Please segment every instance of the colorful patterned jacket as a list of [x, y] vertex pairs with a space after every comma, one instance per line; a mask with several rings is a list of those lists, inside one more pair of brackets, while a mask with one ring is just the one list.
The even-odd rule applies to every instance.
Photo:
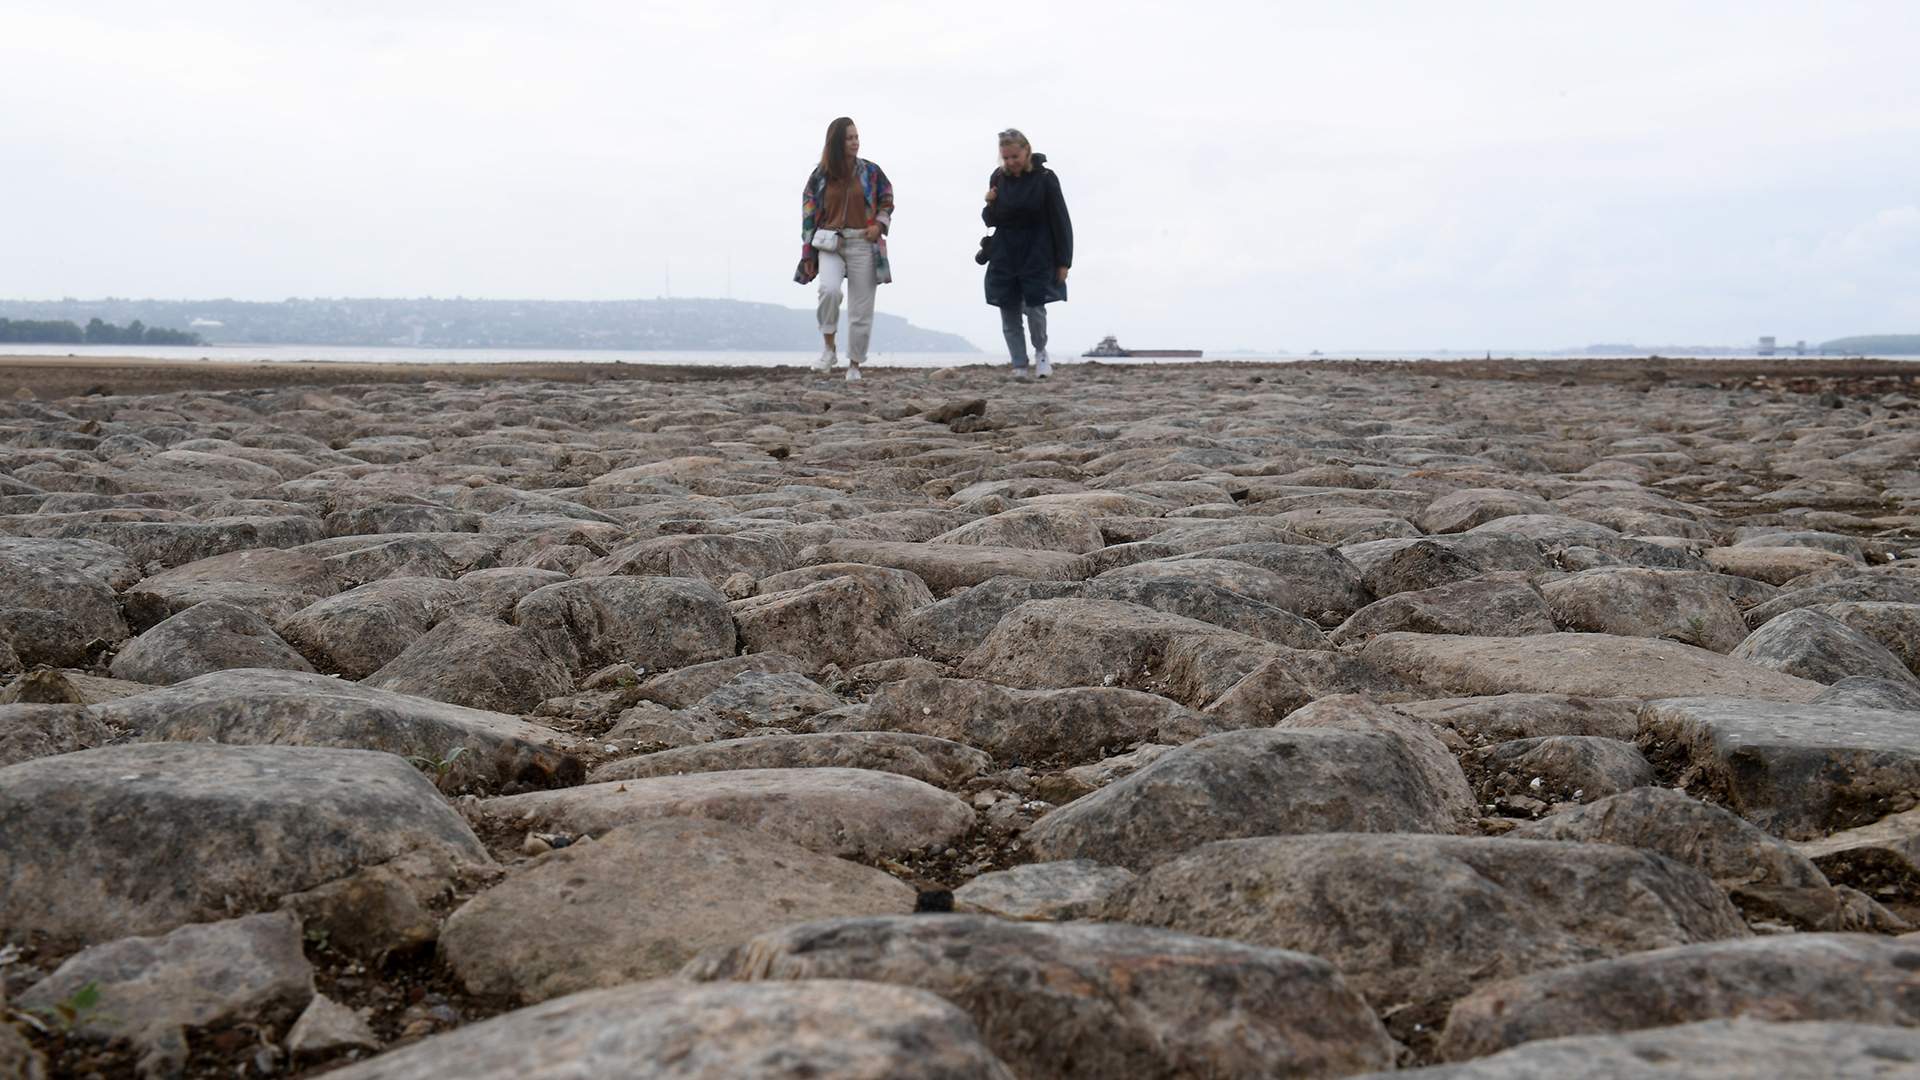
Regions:
[[[855, 173], [864, 194], [869, 214], [869, 222], [881, 226], [881, 236], [874, 246], [874, 261], [877, 283], [892, 282], [886, 242], [894, 205], [893, 187], [882, 169], [873, 162], [861, 158], [856, 160]], [[811, 245], [817, 210], [824, 197], [827, 178], [823, 169], [816, 167], [807, 180], [802, 199], [802, 256], [794, 276], [796, 283], [807, 284], [818, 274], [818, 251]]]

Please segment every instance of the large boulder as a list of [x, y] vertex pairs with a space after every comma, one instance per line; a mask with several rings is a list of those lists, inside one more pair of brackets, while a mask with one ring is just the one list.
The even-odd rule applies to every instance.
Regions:
[[166, 619], [126, 645], [114, 659], [109, 670], [118, 679], [160, 686], [170, 685], [213, 672], [245, 668], [276, 669], [310, 673], [314, 670], [304, 657], [278, 636], [262, 617], [249, 610], [219, 601], [207, 601]]
[[1028, 846], [1042, 859], [1087, 859], [1136, 869], [1158, 864], [1211, 841], [1239, 837], [1308, 833], [1451, 832], [1457, 827], [1447, 792], [1437, 790], [1401, 738], [1387, 734], [1310, 728], [1285, 730], [1244, 730], [1210, 736], [1169, 752], [1132, 775], [1044, 815], [1027, 833]]
[[1000, 759], [1031, 764], [1098, 760], [1106, 751], [1145, 742], [1179, 744], [1222, 730], [1222, 726], [1161, 696], [1115, 687], [1086, 687], [1031, 691], [1015, 690], [980, 680], [917, 678], [887, 684], [874, 695], [866, 712], [854, 722], [866, 730], [908, 732], [951, 740], [978, 748]]
[[983, 874], [952, 892], [954, 911], [1025, 921], [1059, 921], [1100, 917], [1113, 894], [1137, 876], [1130, 870], [1103, 865], [1090, 860], [1067, 860], [1029, 864]]
[[321, 539], [325, 531], [319, 519], [303, 516], [244, 516], [201, 521], [109, 521], [74, 524], [57, 530], [62, 537], [100, 541], [123, 551], [135, 564], [155, 571], [189, 564], [218, 555], [253, 549], [284, 549], [302, 546]]
[[1847, 577], [1841, 580], [1812, 584], [1790, 589], [1747, 610], [1745, 616], [1748, 626], [1756, 629], [1787, 611], [1839, 603], [1862, 602], [1883, 602], [1920, 605], [1920, 581], [1904, 577], [1876, 574]]
[[537, 589], [567, 580], [569, 575], [560, 571], [520, 566], [486, 568], [464, 574], [456, 580], [466, 598], [465, 602], [473, 611], [503, 619], [510, 619], [514, 607], [518, 601]]
[[541, 701], [570, 692], [575, 681], [565, 661], [547, 651], [551, 640], [489, 617], [456, 615], [439, 623], [361, 683], [367, 687], [491, 711], [520, 714], [531, 712]]
[[474, 596], [465, 585], [436, 578], [402, 576], [375, 581], [313, 603], [275, 622], [276, 632], [321, 671], [357, 680], [367, 677], [405, 651], [410, 644]]
[[1553, 512], [1551, 504], [1535, 495], [1503, 489], [1472, 488], [1454, 491], [1442, 496], [1426, 506], [1417, 519], [1418, 526], [1427, 533], [1461, 533], [1498, 518], [1519, 515], [1548, 515]]
[[1637, 738], [1640, 701], [1632, 698], [1588, 697], [1564, 694], [1508, 693], [1491, 695], [1433, 699], [1398, 703], [1393, 708], [1451, 732], [1470, 745], [1483, 745], [1519, 739], [1559, 735], [1590, 735], [1625, 740]]
[[1079, 595], [1089, 599], [1125, 602], [1227, 628], [1263, 640], [1298, 649], [1327, 649], [1331, 643], [1316, 624], [1287, 610], [1218, 585], [1176, 578], [1131, 578], [1106, 574], [1087, 582]]
[[271, 908], [282, 898], [417, 851], [436, 857], [450, 868], [490, 863], [486, 851], [459, 815], [418, 771], [396, 756], [371, 752], [297, 747], [166, 743], [109, 747], [30, 761], [0, 770], [0, 881], [0, 926], [9, 941], [44, 938], [83, 945]]
[[1832, 929], [1841, 915], [1839, 900], [1826, 878], [1808, 857], [1729, 811], [1666, 788], [1640, 787], [1523, 824], [1509, 834], [1512, 838], [1615, 844], [1654, 852], [1704, 871], [1749, 917], [1781, 920], [1810, 929]]
[[1361, 608], [1330, 635], [1335, 644], [1357, 643], [1380, 634], [1399, 631], [1419, 633], [1488, 636], [1516, 636], [1553, 633], [1556, 629], [1553, 613], [1543, 596], [1521, 575], [1506, 573], [1419, 590], [1399, 592]]
[[1396, 633], [1373, 638], [1360, 653], [1365, 659], [1438, 695], [1477, 696], [1511, 693], [1546, 693], [1598, 697], [1654, 698], [1714, 694], [1780, 701], [1807, 701], [1820, 692], [1820, 684], [1759, 668], [1704, 650], [1671, 642], [1603, 634], [1563, 633], [1512, 638], [1492, 638]]
[[938, 994], [970, 1012], [990, 1047], [1020, 1075], [1038, 1077], [1334, 1077], [1391, 1064], [1397, 1049], [1378, 1020], [1330, 964], [1310, 956], [1134, 926], [1089, 924], [1034, 924], [960, 915], [831, 919], [770, 931], [729, 949], [711, 951], [687, 966], [682, 976], [699, 980], [806, 980], [845, 978], [910, 986]]
[[0, 607], [0, 674], [9, 674], [30, 666], [42, 665], [71, 668], [88, 666], [101, 640], [89, 636], [73, 619], [57, 611], [41, 608]]
[[1332, 544], [1337, 544], [1366, 539], [1421, 536], [1420, 530], [1395, 511], [1363, 506], [1322, 505], [1298, 507], [1274, 513], [1272, 517], [1278, 523], [1315, 541]]
[[1627, 1033], [1577, 1036], [1527, 1043], [1492, 1056], [1464, 1063], [1360, 1076], [1353, 1080], [1531, 1080], [1551, 1076], [1619, 1077], [1635, 1080], [1743, 1080], [1763, 1076], [1771, 1080], [1890, 1080], [1911, 1071], [1906, 1067], [1920, 1058], [1920, 1032], [1887, 1026], [1824, 1022], [1770, 1023], [1744, 1018], [1696, 1022]]
[[900, 622], [914, 610], [934, 602], [925, 585], [911, 574], [889, 569], [866, 574], [837, 576], [800, 587], [734, 601], [730, 608], [742, 647], [749, 652], [771, 651], [795, 657], [818, 667], [836, 663], [844, 668], [912, 653]]
[[809, 666], [796, 658], [773, 652], [762, 652], [702, 662], [646, 678], [640, 685], [641, 694], [647, 699], [676, 709], [690, 708], [747, 674], [802, 674]]
[[272, 623], [339, 591], [342, 585], [327, 562], [308, 552], [258, 549], [232, 552], [172, 568], [145, 579], [127, 591], [124, 600], [127, 613], [137, 626], [149, 626], [205, 601], [218, 601], [245, 608]]
[[1487, 796], [1529, 794], [1560, 801], [1588, 802], [1654, 782], [1653, 768], [1632, 743], [1610, 738], [1580, 735], [1556, 735], [1503, 742], [1470, 752], [1463, 760]]
[[340, 1080], [569, 1080], [589, 1076], [643, 1076], [656, 1080], [787, 1080], [807, 1076], [854, 1080], [1014, 1080], [1013, 1074], [991, 1053], [968, 1014], [929, 992], [871, 983], [825, 980], [791, 984], [690, 984], [670, 978], [572, 994], [421, 1041], [330, 1074]]
[[817, 852], [852, 857], [892, 856], [934, 844], [945, 845], [974, 825], [972, 809], [953, 795], [899, 774], [859, 769], [814, 767], [746, 770], [602, 782], [561, 790], [531, 793], [485, 800], [482, 810], [498, 821], [541, 831], [598, 835], [624, 824], [673, 817], [708, 818], [757, 829]]
[[0, 537], [0, 579], [8, 583], [6, 607], [54, 612], [67, 618], [83, 641], [97, 639], [111, 644], [126, 638], [129, 632], [115, 593], [115, 585], [130, 584], [137, 574], [124, 553], [96, 541]]
[[724, 595], [708, 583], [689, 577], [585, 577], [541, 588], [525, 596], [514, 608], [514, 623], [544, 638], [551, 653], [563, 657], [575, 671], [590, 671], [621, 661], [650, 670], [678, 667], [731, 656], [736, 652], [736, 630]]
[[1828, 832], [1862, 825], [1913, 806], [1913, 793], [1920, 789], [1920, 750], [1915, 714], [1827, 705], [1798, 705], [1730, 698], [1689, 698], [1648, 702], [1641, 712], [1642, 744], [1655, 764], [1694, 775], [1693, 785], [1772, 834], [1796, 840], [1812, 839]]
[[680, 819], [622, 826], [588, 842], [561, 849], [476, 897], [453, 914], [440, 934], [441, 956], [470, 993], [535, 1002], [575, 991], [670, 975], [703, 948], [737, 945], [770, 925], [837, 916], [912, 912], [915, 890], [878, 870], [810, 851], [765, 834], [716, 821]]
[[1294, 613], [1325, 626], [1334, 626], [1371, 600], [1361, 583], [1361, 572], [1336, 551], [1323, 547], [1283, 544], [1236, 544], [1126, 567], [1101, 575], [1135, 580], [1184, 580], [1216, 585]]
[[1095, 515], [1083, 510], [1064, 507], [1032, 507], [1013, 509], [976, 520], [933, 538], [932, 543], [956, 544], [1030, 550], [1034, 549], [1082, 554], [1097, 551], [1106, 544]]
[[1920, 994], [1915, 994], [1915, 970], [1920, 969], [1920, 943], [1892, 941], [1865, 935], [1796, 934], [1679, 946], [1537, 972], [1482, 987], [1453, 1006], [1438, 1048], [1442, 1057], [1455, 1060], [1486, 1056], [1526, 1042], [1577, 1035], [1634, 1031], [1702, 1020], [1746, 1017], [1774, 1022], [1819, 1020], [1920, 1028]]
[[920, 577], [935, 596], [945, 596], [961, 588], [973, 586], [997, 577], [1008, 576], [1054, 581], [1075, 581], [1084, 577], [1086, 569], [1082, 556], [1063, 551], [950, 543], [917, 543], [859, 540], [832, 540], [802, 551], [803, 557], [812, 562], [857, 562], [906, 570]]
[[1775, 585], [1783, 585], [1805, 574], [1826, 570], [1852, 568], [1859, 564], [1845, 555], [1803, 547], [1734, 546], [1710, 548], [1703, 553], [1705, 560], [1716, 571], [1759, 580]]
[[1286, 715], [1272, 726], [1283, 728], [1328, 729], [1386, 734], [1399, 739], [1416, 765], [1456, 819], [1463, 821], [1478, 814], [1478, 803], [1458, 760], [1430, 722], [1399, 707], [1387, 705], [1360, 694], [1327, 695]]
[[915, 652], [944, 660], [958, 660], [979, 645], [1006, 614], [1030, 600], [1081, 597], [1086, 586], [1080, 581], [1049, 581], [1002, 575], [959, 590], [949, 597], [915, 612], [902, 621], [901, 628]]
[[1834, 683], [1812, 700], [1812, 704], [1830, 704], [1866, 708], [1920, 713], [1920, 687], [1912, 683], [1864, 676], [1849, 676]]
[[1375, 1004], [1450, 1001], [1486, 980], [1650, 949], [1747, 935], [1738, 914], [1705, 874], [1655, 855], [1614, 846], [1429, 835], [1332, 834], [1244, 839], [1214, 843], [1152, 869], [1114, 899], [1110, 918], [1306, 952], [1329, 960]]
[[1027, 688], [1116, 685], [1160, 693], [1190, 706], [1205, 705], [1264, 662], [1287, 651], [1281, 647], [1213, 625], [1128, 604], [1106, 601], [1062, 599], [1028, 602], [1003, 618], [986, 640], [965, 659], [962, 670], [1007, 684]]
[[1827, 614], [1814, 609], [1798, 609], [1781, 614], [1747, 636], [1729, 655], [1752, 665], [1828, 685], [1853, 675], [1879, 678], [1920, 687], [1920, 683], [1902, 659], [1872, 637]]
[[97, 718], [153, 741], [261, 744], [377, 750], [434, 763], [448, 762], [445, 782], [452, 786], [475, 782], [490, 786], [521, 784], [544, 787], [578, 780], [583, 766], [567, 752], [569, 740], [555, 731], [510, 716], [382, 690], [314, 674], [263, 670], [237, 670], [216, 673], [94, 707]]
[[1727, 590], [1713, 583], [1714, 576], [1685, 571], [1606, 566], [1543, 583], [1540, 588], [1560, 625], [1569, 630], [1673, 640], [1719, 653], [1730, 652], [1746, 635], [1746, 624]]
[[649, 777], [770, 768], [852, 768], [897, 773], [949, 790], [960, 786], [989, 768], [993, 759], [982, 750], [943, 738], [892, 731], [849, 731], [770, 735], [724, 740], [701, 745], [681, 747], [619, 760], [599, 767], [588, 776], [589, 782], [643, 779]]
[[82, 706], [66, 704], [10, 703], [0, 706], [0, 767], [38, 758], [73, 752], [107, 744], [118, 734]]
[[272, 1029], [294, 1018], [314, 996], [314, 972], [303, 953], [302, 928], [294, 916], [280, 911], [219, 922], [181, 926], [161, 936], [125, 938], [81, 950], [20, 997], [21, 1009], [48, 1014], [91, 985], [102, 1006], [79, 1013], [72, 1034], [103, 1041], [127, 1041], [147, 1051], [149, 1063], [169, 1062], [176, 1068], [186, 1065], [187, 1030], [251, 1021]]
[[655, 576], [698, 579], [718, 587], [734, 574], [744, 572], [757, 579], [791, 569], [799, 562], [791, 544], [777, 537], [709, 534], [650, 537], [627, 545], [581, 567], [577, 573], [582, 578], [622, 575]]
[[[1487, 570], [1477, 562], [1453, 549], [1453, 545], [1420, 538], [1369, 562], [1362, 568], [1362, 584], [1372, 596], [1384, 598], [1403, 592], [1418, 591], [1469, 580], [1482, 576]], [[1350, 549], [1342, 549], [1344, 556]]]

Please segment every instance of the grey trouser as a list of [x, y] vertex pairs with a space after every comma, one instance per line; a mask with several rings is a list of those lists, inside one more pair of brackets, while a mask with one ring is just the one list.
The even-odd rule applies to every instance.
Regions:
[[864, 229], [842, 229], [838, 252], [819, 252], [817, 321], [821, 335], [835, 335], [840, 317], [842, 280], [846, 281], [848, 296], [848, 337], [846, 355], [850, 362], [858, 364], [865, 361], [871, 336], [877, 283], [872, 243], [866, 239]]
[[[1009, 349], [1013, 368], [1027, 368], [1029, 360], [1022, 330], [1021, 319], [1023, 308], [1019, 303], [1000, 307], [1003, 334]], [[1047, 317], [1044, 305], [1033, 305], [1023, 307], [1034, 349], [1045, 349], [1047, 342]]]

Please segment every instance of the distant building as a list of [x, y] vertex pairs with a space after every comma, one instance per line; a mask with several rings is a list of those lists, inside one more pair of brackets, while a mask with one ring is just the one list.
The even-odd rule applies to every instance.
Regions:
[[1776, 349], [1776, 338], [1772, 336], [1761, 336], [1759, 340], [1757, 354], [1762, 357], [1770, 357], [1775, 355]]

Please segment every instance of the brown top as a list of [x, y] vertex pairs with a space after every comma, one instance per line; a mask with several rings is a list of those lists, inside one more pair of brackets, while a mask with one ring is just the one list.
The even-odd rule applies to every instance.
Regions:
[[832, 230], [867, 227], [868, 213], [864, 194], [857, 179], [850, 177], [844, 180], [837, 180], [829, 177], [815, 227]]

